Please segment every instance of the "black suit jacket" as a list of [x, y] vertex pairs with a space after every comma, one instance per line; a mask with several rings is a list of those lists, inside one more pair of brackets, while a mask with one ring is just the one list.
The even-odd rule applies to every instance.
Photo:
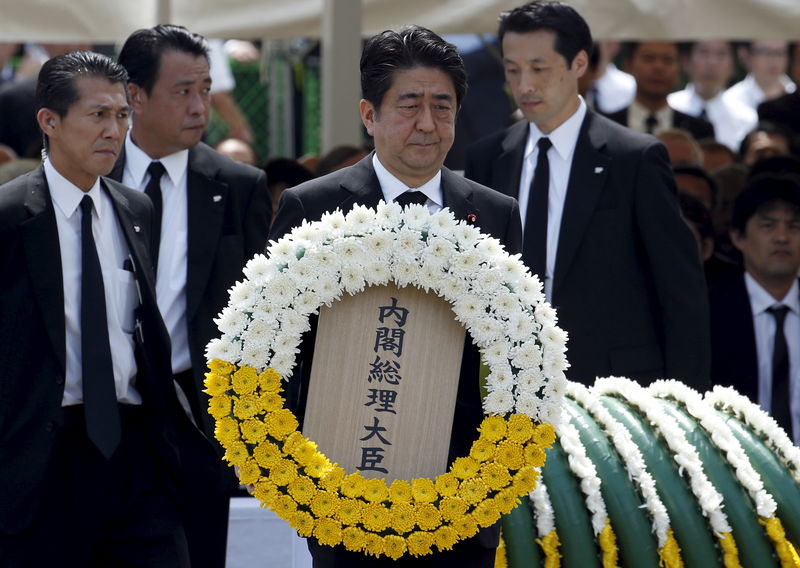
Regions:
[[795, 135], [800, 135], [800, 91], [796, 91], [771, 100], [763, 102], [758, 106], [758, 116], [759, 120], [764, 120], [771, 121], [789, 128], [793, 131]]
[[[186, 272], [186, 317], [192, 368], [195, 380], [193, 385], [181, 385], [192, 400], [196, 420], [208, 437], [213, 439], [214, 421], [207, 411], [208, 397], [203, 391], [204, 376], [207, 371], [205, 348], [209, 341], [221, 334], [213, 320], [228, 303], [230, 286], [243, 278], [241, 269], [252, 256], [263, 251], [267, 238], [272, 211], [264, 172], [256, 168], [234, 162], [201, 142], [189, 150], [187, 177], [188, 223], [188, 252]], [[121, 181], [124, 171], [125, 157], [123, 153], [109, 177]]]
[[[678, 212], [677, 193], [664, 147], [651, 136], [633, 133], [588, 109], [574, 152], [562, 218], [552, 290], [552, 303], [558, 311], [559, 326], [568, 331], [567, 356], [570, 366], [568, 378], [590, 384], [597, 378], [611, 375], [626, 376], [644, 383], [657, 378], [676, 378], [703, 391], [709, 385], [708, 312], [704, 279], [694, 240]], [[474, 144], [468, 155], [466, 176], [515, 197], [518, 193], [529, 122], [524, 121]], [[528, 263], [524, 249], [523, 260]]]
[[[691, 116], [674, 109], [673, 108], [672, 127], [682, 129], [690, 132], [695, 139], [698, 140], [709, 138], [714, 139], [715, 135], [713, 125], [707, 120], [700, 118]], [[628, 114], [629, 106], [617, 112], [608, 114], [608, 118], [624, 126], [628, 126]]]
[[[25, 528], [35, 514], [39, 492], [58, 431], [64, 420], [62, 408], [66, 367], [66, 339], [62, 269], [55, 212], [42, 167], [0, 187], [0, 267], [4, 276], [0, 281], [0, 473], [0, 532], [13, 533]], [[211, 445], [189, 419], [178, 402], [169, 366], [170, 352], [169, 340], [155, 301], [152, 267], [147, 254], [153, 206], [144, 195], [104, 178], [102, 183], [111, 199], [130, 252], [136, 280], [142, 301], [134, 313], [142, 334], [136, 334], [137, 387], [147, 410], [149, 432], [174, 481], [174, 490], [185, 489], [189, 495], [216, 474], [216, 459]]]
[[713, 384], [732, 387], [758, 404], [758, 363], [752, 309], [743, 274], [725, 280], [712, 287], [709, 294], [711, 333], [711, 379]]

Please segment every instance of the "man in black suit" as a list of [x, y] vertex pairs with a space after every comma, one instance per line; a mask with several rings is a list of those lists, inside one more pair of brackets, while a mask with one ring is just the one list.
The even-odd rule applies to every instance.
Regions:
[[128, 128], [128, 108], [125, 70], [106, 57], [89, 52], [75, 52], [53, 58], [42, 67], [37, 85], [38, 123], [45, 135], [46, 161], [34, 171], [0, 187], [0, 383], [0, 478], [0, 567], [87, 566], [189, 567], [186, 544], [178, 509], [181, 489], [198, 487], [192, 482], [217, 471], [213, 449], [180, 406], [169, 372], [169, 340], [155, 302], [151, 264], [148, 252], [153, 207], [144, 196], [103, 177], [113, 167]]
[[[471, 219], [478, 228], [503, 242], [510, 253], [518, 252], [521, 244], [521, 231], [517, 202], [511, 198], [464, 179], [443, 167], [444, 158], [453, 142], [455, 118], [466, 89], [466, 76], [462, 60], [454, 47], [429, 30], [411, 26], [398, 32], [386, 31], [368, 40], [361, 58], [362, 99], [359, 112], [368, 133], [374, 138], [376, 151], [354, 165], [286, 190], [281, 196], [279, 210], [270, 232], [270, 239], [277, 239], [305, 221], [316, 221], [326, 212], [338, 208], [347, 213], [356, 204], [375, 207], [379, 201], [418, 202], [434, 212], [448, 206], [457, 219]], [[491, 567], [499, 540], [499, 524], [458, 544], [450, 551], [417, 558], [404, 557], [397, 562], [349, 552], [341, 546], [333, 548], [320, 545], [312, 538], [308, 543], [316, 567], [440, 566]], [[467, 454], [483, 415], [478, 384], [479, 354], [467, 338], [462, 365], [450, 449], [450, 459]], [[310, 362], [306, 356], [300, 380], [291, 385], [295, 393], [291, 403], [303, 416]], [[314, 338], [306, 338], [303, 351], [307, 357]]]
[[[207, 396], [202, 392], [206, 363], [204, 353], [206, 344], [219, 333], [213, 320], [227, 303], [229, 288], [240, 278], [244, 263], [264, 248], [272, 212], [263, 171], [234, 162], [200, 142], [208, 120], [211, 81], [206, 40], [180, 26], [162, 25], [134, 32], [125, 42], [118, 60], [130, 75], [129, 91], [132, 110], [132, 127], [111, 177], [146, 193], [155, 202], [157, 230], [153, 250], [157, 273], [157, 299], [172, 342], [172, 373], [185, 392], [197, 425], [213, 440], [214, 423], [207, 411]], [[237, 486], [234, 474], [219, 461], [220, 484], [208, 487], [194, 502], [194, 507], [185, 511], [186, 530], [193, 567], [217, 568], [225, 565], [229, 496]]]
[[673, 108], [668, 104], [667, 96], [674, 90], [680, 72], [678, 45], [672, 42], [632, 42], [628, 43], [626, 69], [636, 80], [636, 94], [632, 103], [626, 108], [607, 116], [613, 120], [637, 131], [656, 135], [666, 129], [677, 128], [686, 130], [697, 140], [709, 138], [714, 139], [714, 128], [706, 118], [690, 116]]
[[518, 198], [524, 221], [523, 260], [544, 283], [546, 296], [558, 311], [559, 325], [568, 332], [568, 378], [590, 384], [599, 376], [623, 375], [644, 383], [659, 378], [675, 378], [703, 390], [708, 384], [708, 328], [705, 283], [692, 236], [679, 214], [675, 186], [664, 147], [652, 137], [632, 132], [591, 111], [578, 94], [578, 80], [586, 69], [591, 40], [590, 30], [581, 16], [564, 3], [532, 2], [502, 15], [500, 33], [507, 81], [518, 105], [527, 120], [476, 143], [468, 155], [467, 177]]
[[796, 443], [800, 443], [800, 291], [797, 278], [800, 267], [800, 178], [789, 175], [764, 174], [753, 179], [734, 202], [730, 233], [733, 244], [742, 253], [745, 273], [721, 282], [710, 290], [712, 365], [712, 383], [733, 387], [759, 404], [774, 417]]

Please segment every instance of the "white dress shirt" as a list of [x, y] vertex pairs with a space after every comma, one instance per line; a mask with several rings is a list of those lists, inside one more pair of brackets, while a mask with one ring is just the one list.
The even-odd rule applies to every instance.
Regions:
[[[735, 84], [728, 89], [724, 95], [756, 111], [759, 104], [765, 100], [766, 96], [764, 92], [752, 76], [748, 74], [743, 80]], [[779, 79], [782, 85], [786, 94], [793, 93], [796, 88], [796, 84], [785, 74]]]
[[596, 94], [596, 98], [594, 102], [595, 108], [604, 113], [613, 113], [628, 107], [635, 97], [636, 91], [636, 83], [633, 76], [618, 69], [613, 63], [609, 63], [603, 75], [594, 83], [593, 88]]
[[648, 133], [646, 121], [653, 114], [657, 121], [652, 133], [653, 135], [657, 135], [662, 131], [673, 128], [673, 120], [674, 110], [668, 105], [666, 105], [654, 113], [634, 100], [629, 106], [627, 120], [627, 126], [635, 131], [644, 133]]
[[383, 198], [386, 203], [391, 203], [401, 194], [410, 189], [424, 193], [428, 199], [426, 205], [430, 213], [435, 213], [441, 210], [444, 206], [443, 193], [441, 187], [441, 170], [439, 170], [433, 178], [421, 186], [416, 188], [410, 188], [386, 169], [378, 158], [377, 152], [372, 157], [372, 164], [381, 187]]
[[[174, 374], [188, 370], [191, 366], [188, 338], [188, 326], [186, 318], [186, 293], [188, 246], [188, 203], [187, 190], [188, 150], [183, 150], [159, 159], [166, 170], [160, 181], [163, 211], [156, 284], [157, 304], [170, 336], [172, 347], [172, 369]], [[150, 179], [147, 169], [153, 160], [132, 141], [129, 132], [125, 144], [126, 154], [123, 183], [129, 187], [143, 191]]]
[[555, 270], [558, 243], [564, 206], [575, 148], [587, 110], [584, 100], [580, 97], [580, 104], [576, 112], [550, 133], [544, 135], [534, 123], [530, 123], [528, 140], [525, 149], [518, 196], [520, 211], [524, 231], [529, 201], [529, 193], [539, 155], [538, 142], [541, 137], [548, 137], [552, 143], [552, 147], [547, 151], [550, 179], [548, 197], [546, 269], [544, 287], [547, 300], [551, 300], [553, 278]]
[[758, 365], [758, 403], [768, 413], [771, 409], [772, 385], [772, 357], [776, 325], [774, 316], [765, 310], [771, 307], [782, 304], [789, 308], [784, 324], [784, 332], [788, 348], [790, 367], [790, 405], [795, 444], [800, 443], [800, 289], [796, 280], [783, 300], [778, 303], [749, 273], [745, 273], [745, 284], [749, 296], [753, 317]]
[[756, 125], [758, 120], [757, 113], [750, 107], [729, 96], [725, 96], [725, 92], [721, 91], [710, 100], [705, 100], [699, 96], [691, 83], [684, 89], [668, 95], [668, 102], [671, 107], [690, 116], [699, 117], [705, 107], [707, 120], [712, 123], [717, 141], [727, 146], [734, 151], [738, 152], [741, 141]]
[[[139, 302], [133, 272], [123, 268], [129, 257], [129, 249], [114, 211], [111, 199], [101, 187], [99, 177], [88, 194], [93, 200], [92, 231], [103, 277], [108, 331], [117, 400], [124, 403], [140, 404], [142, 400], [134, 385], [137, 367], [134, 355], [134, 311]], [[62, 176], [48, 159], [44, 161], [44, 171], [54, 207], [59, 240], [63, 285], [66, 334], [66, 367], [65, 388], [62, 402], [64, 406], [83, 404], [82, 375], [81, 322], [82, 256], [81, 212], [78, 207], [86, 193]]]

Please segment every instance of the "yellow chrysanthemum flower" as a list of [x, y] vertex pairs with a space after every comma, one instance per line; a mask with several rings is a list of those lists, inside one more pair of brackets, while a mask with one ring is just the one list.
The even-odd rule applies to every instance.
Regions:
[[295, 447], [308, 441], [310, 441], [303, 436], [301, 432], [297, 431], [294, 431], [287, 436], [283, 442], [282, 449], [285, 454], [291, 454]]
[[328, 546], [334, 546], [338, 544], [342, 541], [342, 528], [340, 523], [333, 519], [326, 518], [322, 519], [318, 519], [315, 524], [313, 535], [321, 544]]
[[369, 555], [376, 556], [376, 557], [382, 555], [385, 551], [385, 544], [382, 536], [370, 533], [365, 534], [364, 552]]
[[447, 473], [440, 475], [436, 478], [435, 485], [436, 491], [442, 496], [447, 497], [456, 495], [459, 487], [459, 482], [456, 476], [452, 473]]
[[480, 466], [479, 462], [469, 457], [460, 457], [454, 461], [451, 468], [451, 472], [457, 477], [461, 479], [466, 479], [474, 476], [478, 471]]
[[271, 508], [279, 517], [285, 520], [291, 519], [297, 510], [296, 502], [288, 495], [278, 495], [273, 501]]
[[413, 496], [411, 484], [404, 480], [394, 480], [389, 488], [389, 499], [394, 503], [410, 503], [413, 498]]
[[541, 467], [545, 464], [546, 454], [543, 447], [533, 443], [529, 443], [525, 445], [523, 452], [524, 456], [525, 464], [534, 467]]
[[346, 549], [355, 552], [360, 552], [364, 547], [366, 543], [366, 538], [367, 534], [362, 529], [355, 527], [347, 527], [342, 532], [342, 542]]
[[236, 417], [242, 420], [251, 418], [260, 412], [257, 396], [250, 394], [240, 395], [239, 399], [234, 399], [233, 412]]
[[243, 465], [249, 456], [247, 449], [244, 443], [240, 442], [233, 442], [227, 446], [225, 456], [224, 454], [224, 459], [233, 465], [239, 466]]
[[228, 362], [218, 359], [214, 359], [208, 363], [208, 368], [212, 371], [221, 375], [229, 375], [236, 370], [236, 367], [232, 364]]
[[265, 440], [256, 446], [253, 452], [253, 456], [256, 461], [261, 467], [268, 468], [277, 462], [277, 460], [281, 459], [282, 454], [280, 448], [275, 444]]
[[238, 422], [232, 418], [227, 416], [217, 420], [215, 428], [215, 438], [224, 446], [240, 439], [240, 435]]
[[481, 439], [477, 439], [472, 445], [470, 452], [470, 457], [479, 462], [484, 462], [493, 458], [496, 446], [496, 444], [487, 440]]
[[282, 459], [278, 459], [269, 469], [269, 479], [279, 486], [286, 486], [297, 478], [297, 469], [295, 465], [288, 460]]
[[416, 522], [415, 515], [415, 510], [413, 506], [407, 503], [395, 503], [390, 507], [391, 525], [397, 533], [404, 534], [410, 532], [414, 527]]
[[272, 482], [263, 478], [255, 483], [254, 497], [260, 501], [264, 505], [269, 507], [279, 495], [278, 487]]
[[506, 435], [508, 439], [519, 443], [523, 443], [530, 439], [534, 432], [534, 426], [529, 416], [522, 414], [514, 414], [509, 419], [507, 425], [507, 431]]
[[283, 440], [286, 436], [298, 429], [298, 423], [296, 418], [290, 410], [286, 409], [282, 409], [268, 414], [265, 421], [269, 434], [279, 440]]
[[500, 514], [494, 502], [491, 499], [480, 502], [475, 509], [472, 514], [478, 524], [483, 527], [489, 527], [500, 519]]
[[519, 494], [513, 488], [509, 488], [498, 492], [494, 498], [494, 501], [500, 514], [507, 514], [517, 506], [520, 502]]
[[355, 499], [341, 498], [337, 509], [335, 513], [336, 518], [346, 525], [354, 525], [361, 522], [365, 505], [362, 502]]
[[347, 497], [354, 498], [362, 496], [364, 487], [364, 479], [358, 472], [347, 475], [341, 482], [341, 493]]
[[325, 490], [338, 492], [340, 486], [345, 476], [345, 470], [339, 466], [335, 466], [321, 476], [319, 483], [320, 487]]
[[314, 517], [310, 514], [304, 511], [296, 511], [291, 517], [289, 521], [290, 526], [296, 530], [301, 537], [310, 537], [313, 533], [315, 522]]
[[432, 534], [426, 532], [418, 531], [413, 533], [406, 538], [406, 542], [409, 553], [414, 556], [419, 556], [429, 554], [434, 543], [434, 538]]
[[466, 480], [460, 486], [458, 495], [465, 501], [470, 504], [476, 504], [486, 498], [489, 489], [482, 479], [478, 477]]
[[289, 493], [295, 500], [298, 504], [308, 504], [316, 492], [316, 487], [312, 480], [307, 477], [297, 477], [288, 484], [287, 489]]
[[524, 464], [524, 456], [522, 446], [518, 443], [507, 440], [498, 444], [496, 455], [496, 460], [510, 469], [515, 470], [520, 469]]
[[260, 394], [258, 398], [258, 402], [260, 409], [266, 412], [274, 412], [283, 409], [285, 404], [284, 398], [277, 393], [273, 392], [266, 392]]
[[308, 476], [315, 478], [321, 478], [327, 474], [334, 467], [325, 455], [317, 452], [316, 452], [305, 466], [305, 471]]
[[383, 538], [384, 544], [384, 554], [395, 561], [404, 555], [406, 551], [406, 543], [404, 539], [398, 536], [392, 535], [388, 535]]
[[415, 506], [415, 520], [420, 529], [428, 531], [434, 530], [441, 524], [442, 518], [437, 508], [433, 504], [427, 503], [420, 503]]
[[267, 431], [266, 425], [262, 421], [254, 419], [249, 420], [246, 420], [241, 423], [241, 431], [245, 441], [251, 444], [257, 444], [266, 439]]
[[258, 376], [255, 369], [251, 367], [243, 366], [232, 375], [231, 383], [235, 392], [240, 395], [250, 394], [253, 393], [258, 385]]
[[381, 479], [367, 479], [364, 483], [363, 498], [371, 503], [383, 502], [388, 499], [389, 492], [384, 481]]
[[281, 387], [281, 377], [274, 369], [268, 368], [258, 376], [258, 381], [262, 392], [278, 392]]
[[432, 503], [438, 498], [438, 494], [436, 490], [435, 485], [431, 479], [425, 478], [416, 478], [412, 480], [412, 494], [416, 502], [425, 503]]
[[230, 415], [231, 411], [232, 399], [226, 395], [218, 395], [209, 399], [209, 404], [208, 411], [214, 418], [219, 419]]
[[293, 458], [302, 466], [306, 466], [317, 452], [317, 446], [313, 441], [307, 440], [294, 446], [290, 452]]
[[340, 500], [335, 493], [328, 491], [321, 491], [317, 490], [310, 501], [310, 507], [315, 516], [319, 518], [331, 516], [335, 513], [339, 505]]
[[513, 489], [520, 494], [529, 494], [535, 487], [539, 474], [536, 470], [529, 466], [528, 467], [524, 467], [513, 476]]
[[480, 438], [492, 442], [496, 442], [502, 439], [506, 434], [506, 421], [500, 416], [492, 415], [486, 417], [483, 421], [479, 429], [480, 431]]
[[511, 483], [512, 479], [506, 466], [496, 462], [492, 462], [483, 465], [481, 469], [481, 476], [488, 487], [492, 490], [496, 491], [505, 488]]
[[253, 485], [261, 478], [261, 470], [257, 463], [251, 460], [248, 460], [239, 467], [239, 482], [246, 485]]
[[555, 442], [556, 436], [554, 427], [550, 424], [542, 424], [535, 427], [532, 439], [536, 444], [542, 445], [548, 448]]
[[456, 530], [448, 526], [443, 526], [436, 530], [433, 535], [434, 537], [434, 542], [439, 551], [443, 551], [450, 550], [458, 542], [459, 536]]
[[388, 509], [382, 503], [370, 503], [366, 505], [365, 504], [362, 515], [362, 523], [365, 529], [374, 532], [380, 532], [386, 529], [390, 522], [390, 517]]
[[448, 521], [452, 522], [462, 517], [466, 512], [469, 506], [467, 502], [458, 497], [447, 497], [441, 500], [439, 508], [442, 515]]
[[204, 379], [205, 388], [204, 392], [212, 396], [224, 394], [229, 390], [231, 386], [229, 376], [213, 372], [205, 373], [205, 381]]
[[458, 534], [461, 539], [469, 538], [475, 535], [480, 527], [470, 513], [460, 517], [452, 522], [452, 527]]

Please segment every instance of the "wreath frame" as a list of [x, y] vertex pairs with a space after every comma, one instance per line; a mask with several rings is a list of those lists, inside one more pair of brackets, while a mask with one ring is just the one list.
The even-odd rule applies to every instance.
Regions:
[[[373, 209], [358, 205], [345, 215], [339, 210], [323, 215], [319, 222], [305, 222], [268, 248], [268, 258], [257, 254], [244, 268], [245, 279], [233, 286], [229, 303], [216, 321], [223, 335], [209, 343], [206, 354], [210, 364], [205, 383], [210, 413], [216, 420], [215, 435], [225, 450], [224, 460], [237, 467], [241, 483], [253, 486], [253, 495], [305, 537], [314, 536], [321, 544], [396, 559], [406, 554], [418, 556], [445, 550], [496, 522], [534, 488], [548, 448], [553, 445], [566, 383], [565, 333], [557, 327], [555, 312], [545, 301], [539, 280], [530, 274], [518, 258], [505, 252], [498, 241], [464, 221], [457, 221], [448, 208], [431, 215], [424, 206], [380, 203]], [[349, 474], [318, 450], [315, 443], [298, 432], [298, 422], [280, 392], [295, 366], [301, 335], [310, 327], [308, 317], [347, 293], [353, 296], [369, 286], [390, 283], [433, 291], [451, 304], [456, 318], [470, 333], [490, 371], [486, 379], [485, 416], [469, 455], [455, 459], [447, 472], [432, 479], [394, 480], [390, 486], [382, 479], [366, 479], [357, 472]]]

